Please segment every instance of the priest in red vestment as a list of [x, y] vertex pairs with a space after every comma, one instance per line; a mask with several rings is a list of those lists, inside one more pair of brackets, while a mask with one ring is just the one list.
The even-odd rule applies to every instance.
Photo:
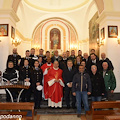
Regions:
[[47, 59], [47, 63], [42, 65], [41, 68], [43, 72], [43, 77], [44, 75], [43, 80], [43, 94], [42, 95], [44, 99], [48, 99], [48, 72], [52, 67], [53, 69], [53, 62], [52, 64], [51, 59], [49, 56]]
[[49, 93], [47, 94], [49, 94], [48, 98], [49, 96], [48, 101], [48, 105], [49, 107], [53, 107], [57, 108], [57, 107], [61, 108], [62, 107], [62, 103], [63, 91], [64, 83], [62, 77], [62, 72], [63, 72], [60, 68], [59, 70], [59, 65], [58, 61], [55, 61], [53, 64], [53, 68], [48, 71], [48, 76], [49, 78], [48, 83], [49, 87], [48, 89]]

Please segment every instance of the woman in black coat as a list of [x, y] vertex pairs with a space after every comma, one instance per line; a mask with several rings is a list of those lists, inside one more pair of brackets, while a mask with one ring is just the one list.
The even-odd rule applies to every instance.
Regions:
[[[2, 78], [3, 76], [3, 82], [4, 80], [5, 84], [9, 85], [12, 84], [17, 83], [19, 75], [17, 70], [15, 70], [14, 65], [12, 61], [10, 61], [9, 60], [8, 65], [4, 72], [3, 73]], [[17, 93], [16, 89], [11, 88], [7, 89], [9, 90], [13, 97], [13, 99], [16, 99], [16, 95]], [[9, 94], [7, 90], [6, 91], [6, 101], [9, 102], [10, 102], [11, 99]]]
[[97, 71], [97, 66], [96, 65], [92, 65], [91, 68], [92, 73], [91, 76], [92, 92], [91, 94], [92, 100], [93, 101], [101, 101], [102, 97], [103, 94], [104, 96], [105, 91], [105, 87], [104, 80], [102, 76], [103, 75], [100, 75]]

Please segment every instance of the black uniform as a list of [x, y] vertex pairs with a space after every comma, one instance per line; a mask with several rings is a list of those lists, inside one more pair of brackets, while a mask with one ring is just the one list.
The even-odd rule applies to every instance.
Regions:
[[75, 67], [72, 67], [71, 71], [70, 69], [69, 71], [68, 66], [67, 68], [63, 70], [63, 79], [65, 83], [65, 98], [66, 104], [69, 109], [70, 105], [70, 94], [71, 94], [72, 98], [72, 107], [75, 108], [75, 104], [76, 100], [75, 96], [72, 95], [71, 92], [72, 94], [72, 88], [70, 88], [66, 85], [74, 80], [73, 79], [73, 78], [77, 71]]
[[39, 108], [40, 107], [40, 103], [42, 98], [42, 91], [38, 91], [36, 88], [36, 86], [37, 88], [36, 83], [40, 82], [40, 85], [42, 85], [43, 72], [42, 71], [40, 68], [33, 68], [32, 73], [32, 84], [34, 92], [34, 96], [35, 108]]
[[24, 65], [24, 60], [28, 60], [29, 64], [29, 65], [31, 68], [34, 63], [34, 60], [30, 57], [23, 57], [22, 59], [21, 57], [20, 66], [21, 67], [25, 66]]
[[[14, 83], [13, 84], [18, 81], [18, 71], [13, 68], [7, 68], [3, 73], [3, 77], [2, 75], [3, 79], [4, 82], [10, 81], [10, 83]], [[16, 90], [11, 88], [9, 90], [11, 93], [13, 97], [13, 99], [16, 99]], [[11, 99], [8, 92], [6, 90], [6, 101], [9, 102], [10, 102], [10, 98]]]
[[17, 54], [11, 54], [13, 55], [9, 55], [7, 61], [7, 65], [8, 67], [8, 62], [11, 61], [13, 62], [14, 66], [15, 69], [19, 70], [18, 62], [21, 58], [21, 56]]
[[[29, 82], [32, 84], [31, 75], [32, 70], [30, 66], [25, 66], [27, 67], [24, 66], [20, 68], [19, 73], [19, 79], [21, 82], [22, 80], [24, 84], [25, 81], [23, 81], [27, 78], [31, 79], [30, 80]], [[26, 89], [23, 91], [22, 96], [22, 102], [30, 102], [30, 100], [32, 89], [32, 85], [31, 86], [30, 84], [30, 88], [26, 90]]]

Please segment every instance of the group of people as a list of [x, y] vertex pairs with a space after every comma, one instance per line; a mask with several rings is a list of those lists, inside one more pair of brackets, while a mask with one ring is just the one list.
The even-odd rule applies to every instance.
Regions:
[[[113, 71], [114, 69], [113, 65], [109, 58], [107, 58], [105, 53], [101, 53], [101, 60], [99, 60], [99, 57], [95, 54], [95, 50], [93, 48], [90, 52], [90, 56], [86, 53], [85, 52], [82, 56], [82, 52], [83, 51], [79, 50], [77, 56], [75, 56], [75, 51], [73, 50], [64, 52], [61, 57], [60, 55], [59, 55], [57, 50], [55, 50], [53, 55], [51, 56], [50, 52], [48, 51], [47, 50], [45, 55], [43, 55], [44, 50], [42, 49], [39, 50], [39, 55], [35, 55], [35, 49], [33, 48], [29, 51], [30, 50], [26, 50], [25, 57], [21, 58], [21, 56], [17, 53], [17, 49], [15, 47], [13, 50], [13, 54], [8, 56], [7, 64], [7, 68], [5, 70], [2, 74], [3, 81], [7, 83], [8, 84], [12, 83], [16, 83], [18, 81], [23, 81], [24, 83], [28, 82], [30, 86], [29, 89], [25, 90], [24, 91], [21, 98], [21, 101], [25, 102], [25, 101], [29, 102], [31, 97], [31, 93], [33, 92], [34, 94], [35, 108], [40, 108], [40, 103], [43, 97], [45, 99], [43, 100], [48, 100], [48, 107], [57, 108], [62, 108], [62, 101], [64, 96], [66, 104], [68, 110], [71, 106], [73, 109], [77, 107], [77, 111], [78, 117], [80, 117], [81, 111], [81, 101], [82, 99], [85, 111], [89, 111], [88, 98], [88, 96], [91, 96], [91, 100], [94, 101], [101, 101], [102, 97], [103, 96], [104, 96], [109, 100], [113, 100], [114, 96], [114, 91], [116, 87], [116, 79]], [[10, 102], [10, 97], [6, 90], [6, 100]], [[10, 89], [11, 93], [15, 98], [16, 91], [12, 89]], [[71, 101], [72, 99], [72, 105], [71, 103], [70, 105]], [[42, 88], [43, 85], [43, 90]]]

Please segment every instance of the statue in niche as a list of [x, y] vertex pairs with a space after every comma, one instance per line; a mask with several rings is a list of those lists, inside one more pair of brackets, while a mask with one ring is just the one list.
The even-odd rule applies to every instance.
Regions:
[[53, 28], [50, 32], [50, 39], [51, 47], [49, 48], [54, 49], [61, 49], [61, 47], [60, 42], [61, 44], [60, 35], [60, 30], [56, 28]]

